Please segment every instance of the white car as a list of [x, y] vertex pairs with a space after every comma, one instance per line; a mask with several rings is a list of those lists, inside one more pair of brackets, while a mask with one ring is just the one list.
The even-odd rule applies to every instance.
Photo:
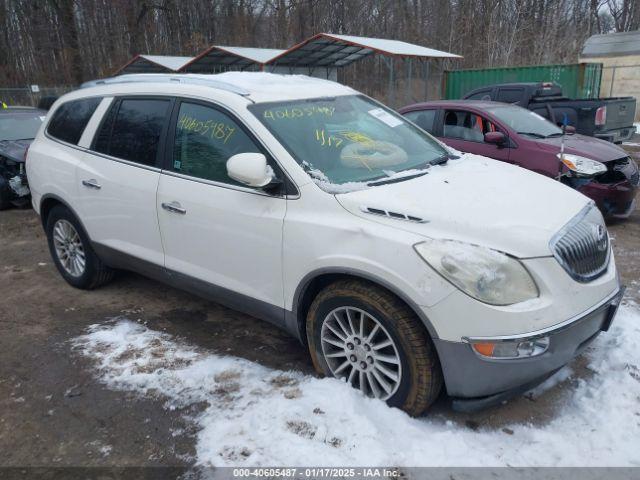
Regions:
[[600, 213], [589, 199], [558, 182], [502, 162], [454, 152], [392, 110], [344, 85], [309, 77], [236, 72], [217, 75], [128, 75], [90, 83], [56, 101], [28, 154], [27, 171], [35, 210], [40, 214], [55, 264], [67, 283], [89, 290], [110, 281], [116, 268], [136, 271], [272, 322], [307, 344], [314, 366], [322, 374], [341, 378], [364, 393], [418, 416], [437, 398], [443, 385], [458, 409], [469, 410], [496, 403], [535, 385], [568, 362], [611, 323], [622, 293], [607, 232]]

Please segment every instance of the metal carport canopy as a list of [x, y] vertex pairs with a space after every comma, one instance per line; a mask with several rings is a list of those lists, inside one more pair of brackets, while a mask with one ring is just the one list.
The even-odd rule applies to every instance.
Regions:
[[458, 55], [421, 46], [401, 41], [368, 37], [364, 37], [326, 33], [320, 33], [292, 47], [266, 62], [269, 65], [304, 67], [342, 67], [373, 54], [406, 58], [418, 58], [422, 59], [435, 58], [463, 58]]
[[159, 73], [176, 72], [184, 65], [191, 61], [194, 57], [178, 56], [148, 55], [137, 55], [114, 73], [117, 75], [127, 73]]
[[260, 48], [240, 47], [213, 45], [199, 54], [189, 62], [181, 67], [180, 72], [199, 73], [204, 73], [214, 71], [217, 69], [226, 69], [230, 67], [241, 69], [251, 66], [260, 66], [274, 57], [286, 51], [280, 49]]

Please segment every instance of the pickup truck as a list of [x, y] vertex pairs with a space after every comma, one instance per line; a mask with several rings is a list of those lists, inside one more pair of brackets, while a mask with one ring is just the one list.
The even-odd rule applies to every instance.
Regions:
[[630, 139], [636, 131], [633, 124], [636, 107], [636, 99], [632, 97], [619, 97], [592, 99], [571, 99], [563, 96], [561, 87], [555, 83], [539, 82], [537, 83], [514, 83], [498, 84], [482, 87], [471, 91], [464, 96], [464, 100], [489, 100], [513, 104], [526, 108], [546, 118], [559, 126], [563, 124], [566, 115], [568, 125], [575, 127], [577, 133], [595, 137], [615, 143], [621, 143]]

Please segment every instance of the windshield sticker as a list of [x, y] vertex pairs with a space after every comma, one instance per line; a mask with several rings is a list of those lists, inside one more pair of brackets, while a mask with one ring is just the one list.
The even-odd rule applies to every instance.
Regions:
[[46, 117], [47, 116], [39, 116], [39, 119], [42, 121], [44, 121]]
[[265, 110], [263, 115], [265, 119], [275, 120], [278, 119], [293, 119], [318, 115], [329, 117], [333, 116], [336, 107], [328, 106], [308, 106], [306, 107], [302, 107], [284, 108]]
[[395, 117], [381, 108], [377, 108], [368, 111], [369, 115], [373, 116], [384, 123], [393, 128], [403, 124], [401, 120]]
[[223, 122], [216, 122], [213, 120], [201, 121], [187, 115], [180, 116], [177, 126], [179, 130], [181, 130], [200, 134], [204, 136], [208, 136], [212, 139], [220, 140], [226, 144], [228, 140], [232, 137], [235, 132], [236, 128]]

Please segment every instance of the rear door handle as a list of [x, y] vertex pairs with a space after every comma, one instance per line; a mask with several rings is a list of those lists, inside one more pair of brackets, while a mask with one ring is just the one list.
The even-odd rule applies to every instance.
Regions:
[[96, 189], [101, 189], [101, 185], [96, 182], [98, 181], [94, 179], [90, 179], [88, 180], [82, 180], [82, 185], [83, 185], [89, 188]]
[[186, 214], [186, 209], [182, 208], [182, 207], [179, 202], [173, 201], [174, 202], [167, 203], [163, 203], [161, 204], [162, 208], [170, 212], [181, 214]]

